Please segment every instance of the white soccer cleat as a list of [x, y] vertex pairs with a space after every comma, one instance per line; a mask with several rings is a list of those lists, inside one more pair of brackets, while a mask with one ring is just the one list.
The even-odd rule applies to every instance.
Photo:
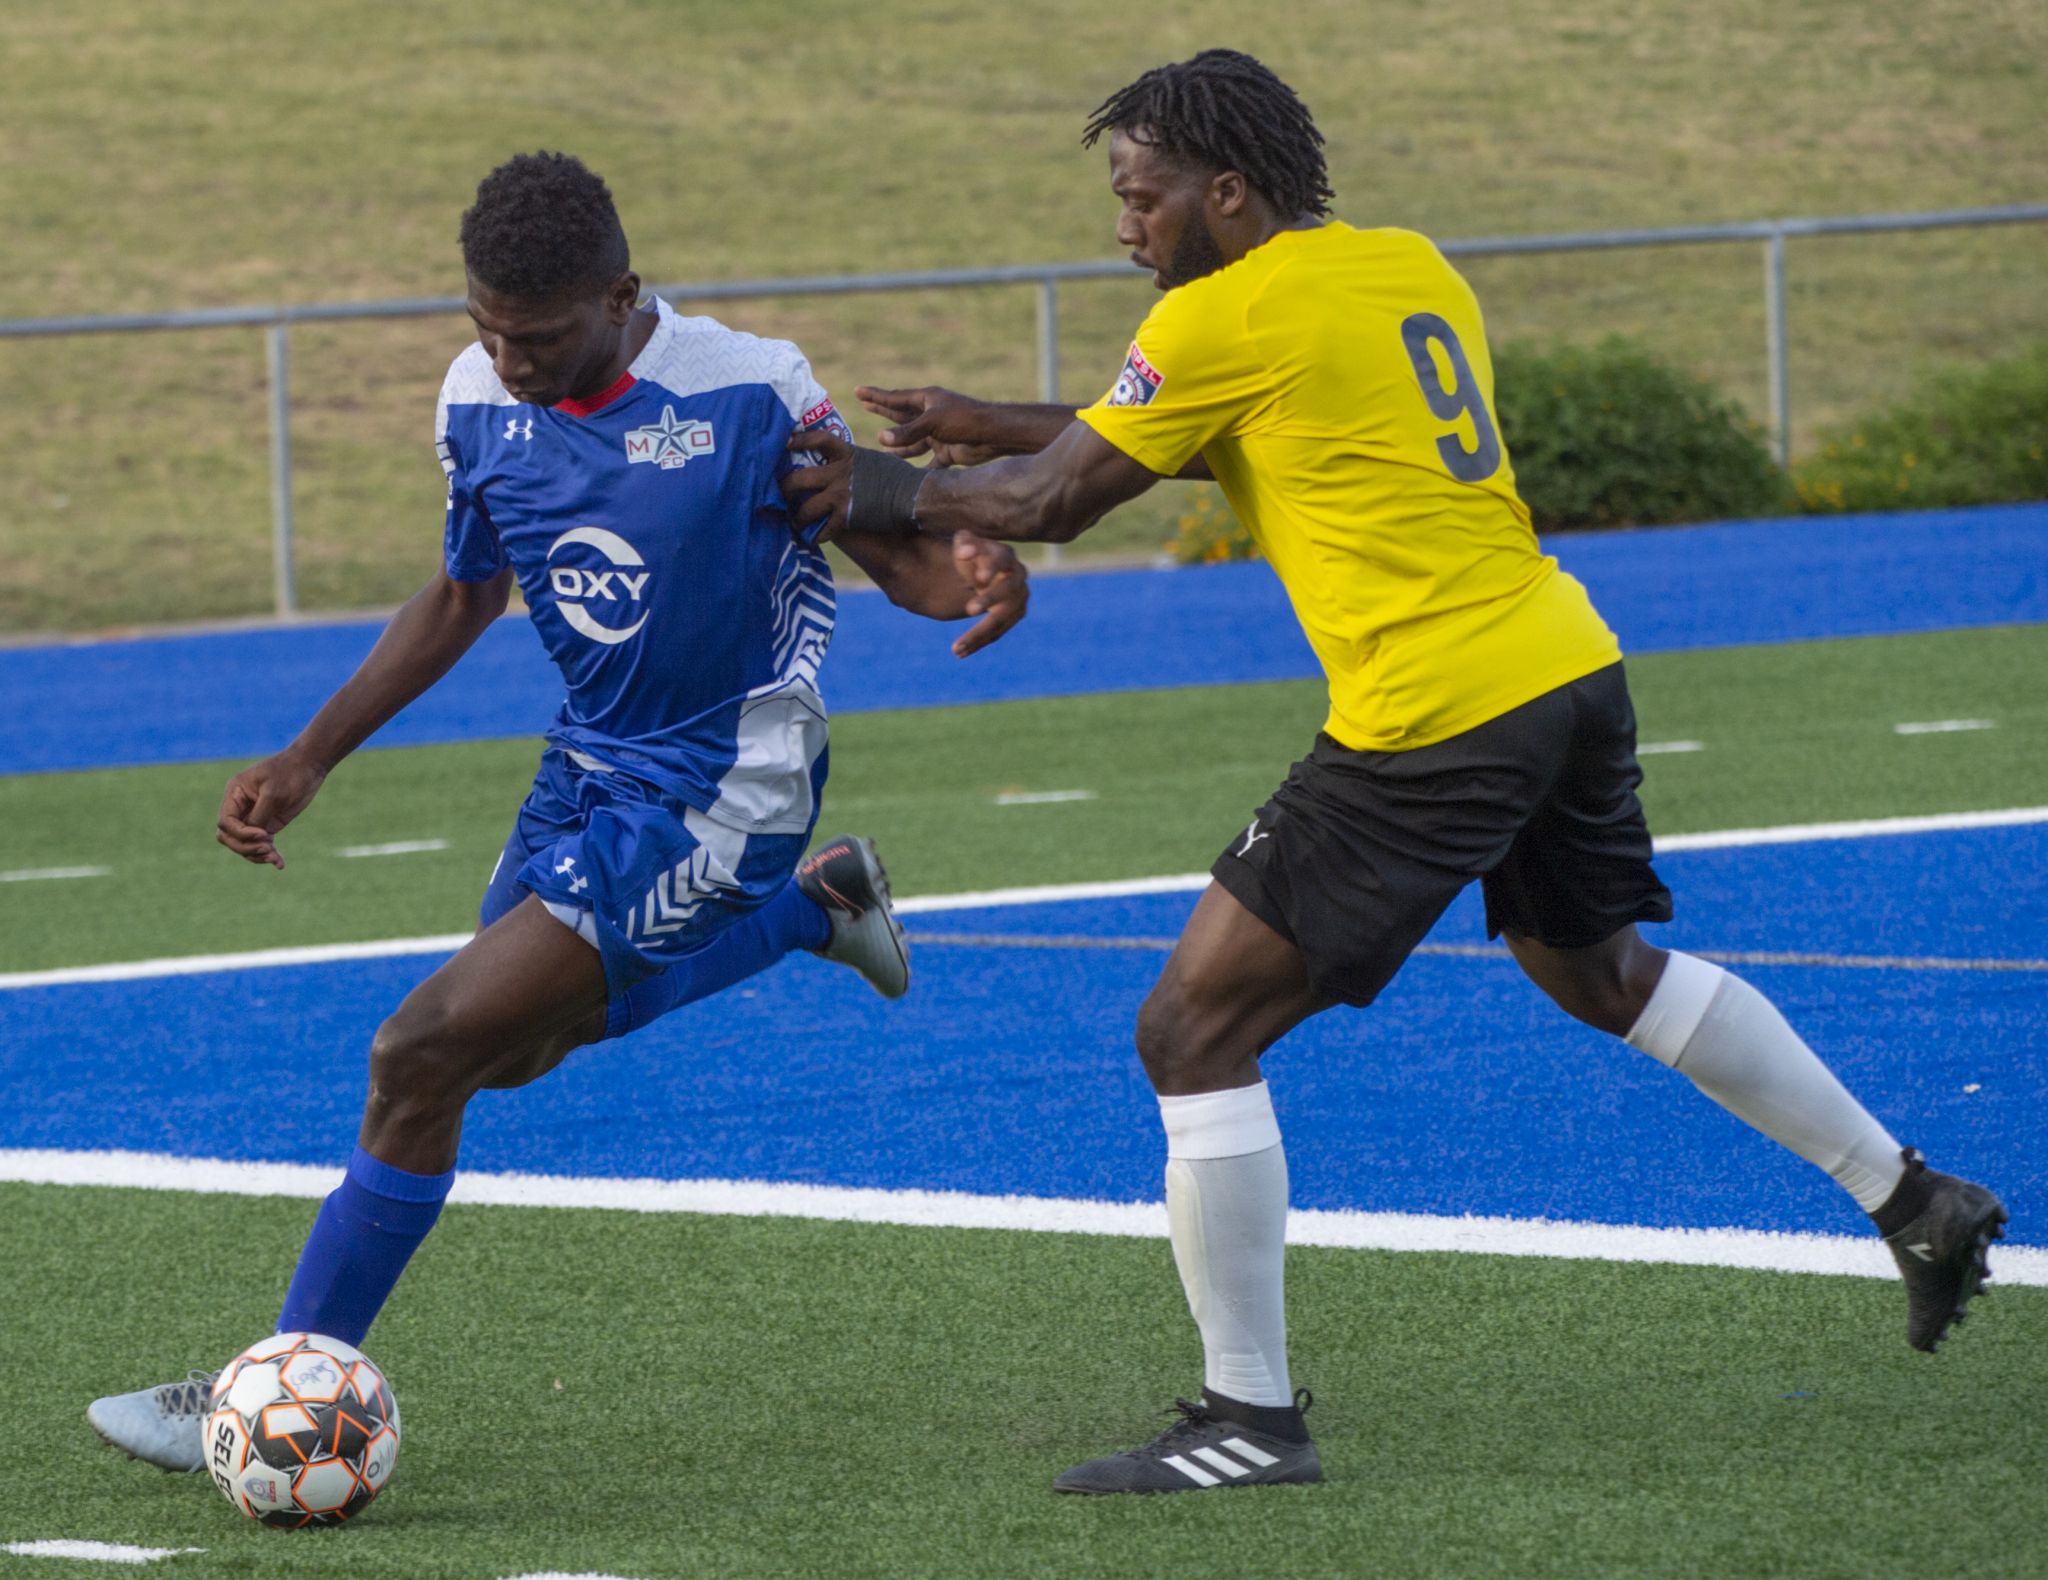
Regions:
[[86, 1412], [90, 1425], [107, 1443], [131, 1456], [173, 1472], [196, 1472], [204, 1467], [203, 1422], [210, 1407], [212, 1386], [217, 1374], [193, 1370], [185, 1381], [94, 1400]]
[[904, 932], [892, 913], [888, 880], [871, 841], [861, 836], [840, 836], [830, 839], [799, 863], [794, 880], [806, 895], [825, 910], [831, 922], [831, 940], [818, 954], [853, 967], [886, 999], [900, 998], [909, 987], [908, 947]]

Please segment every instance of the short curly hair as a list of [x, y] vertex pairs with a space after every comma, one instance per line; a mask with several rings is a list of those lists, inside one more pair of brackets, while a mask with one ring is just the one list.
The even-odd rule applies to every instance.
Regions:
[[490, 172], [478, 186], [475, 202], [462, 216], [460, 238], [465, 266], [470, 276], [490, 289], [517, 298], [537, 301], [600, 291], [631, 267], [627, 240], [606, 183], [572, 155], [545, 151], [516, 155]]

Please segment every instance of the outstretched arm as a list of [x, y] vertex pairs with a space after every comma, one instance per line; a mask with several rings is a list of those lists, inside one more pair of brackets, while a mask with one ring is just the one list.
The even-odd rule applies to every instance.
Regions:
[[508, 569], [487, 582], [455, 582], [443, 570], [398, 611], [356, 673], [336, 692], [288, 747], [236, 775], [226, 785], [217, 824], [217, 841], [251, 862], [283, 868], [274, 837], [309, 805], [332, 768], [405, 706], [436, 683], [508, 606], [513, 573]]
[[829, 540], [844, 532], [900, 533], [912, 527], [935, 533], [970, 532], [986, 538], [1011, 541], [1070, 542], [1111, 509], [1150, 488], [1160, 477], [1076, 421], [1039, 454], [1000, 460], [966, 469], [918, 468], [875, 451], [860, 451], [836, 438], [820, 441], [806, 434], [804, 447], [823, 456], [823, 463], [788, 473], [781, 484], [800, 530], [821, 526], [820, 537]]
[[1028, 573], [1011, 548], [966, 531], [948, 537], [929, 533], [889, 534], [852, 532], [835, 539], [838, 545], [900, 607], [936, 620], [953, 620], [979, 615], [979, 622], [953, 642], [954, 655], [964, 658], [997, 640], [1024, 617], [1029, 599]]
[[[930, 454], [933, 467], [977, 465], [997, 457], [1040, 453], [1076, 422], [1074, 407], [1062, 404], [1008, 403], [984, 401], [942, 388], [888, 389], [860, 385], [855, 394], [868, 410], [893, 424], [878, 435], [878, 447], [905, 460]], [[1175, 475], [1184, 480], [1209, 480], [1212, 474], [1198, 453]]]
[[939, 387], [894, 390], [860, 385], [854, 392], [866, 409], [891, 423], [877, 435], [879, 448], [907, 459], [930, 454], [934, 466], [976, 465], [999, 456], [1037, 453], [1051, 444], [1075, 420], [1074, 407], [1061, 404], [1000, 403], [981, 400]]

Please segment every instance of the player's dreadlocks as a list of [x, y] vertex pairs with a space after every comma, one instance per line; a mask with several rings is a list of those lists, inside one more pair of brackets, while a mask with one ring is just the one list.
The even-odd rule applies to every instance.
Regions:
[[1328, 216], [1331, 197], [1321, 137], [1301, 99], [1257, 59], [1236, 51], [1213, 48], [1186, 61], [1155, 68], [1109, 98], [1095, 112], [1083, 135], [1084, 148], [1112, 130], [1135, 136], [1169, 156], [1217, 171], [1236, 170], [1287, 219], [1301, 213]]
[[606, 183], [574, 157], [563, 153], [518, 154], [488, 174], [479, 185], [474, 205], [462, 216], [460, 238], [466, 268], [472, 277], [495, 291], [526, 300], [546, 301], [571, 293], [596, 292], [630, 268], [628, 244]]

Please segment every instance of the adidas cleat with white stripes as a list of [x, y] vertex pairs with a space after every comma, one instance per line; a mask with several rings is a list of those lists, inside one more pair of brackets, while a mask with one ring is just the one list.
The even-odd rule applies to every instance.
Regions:
[[1301, 1412], [1312, 1400], [1305, 1390], [1297, 1393], [1295, 1407], [1255, 1408], [1207, 1395], [1199, 1405], [1177, 1399], [1174, 1410], [1180, 1418], [1151, 1442], [1130, 1451], [1090, 1461], [1061, 1474], [1052, 1484], [1055, 1492], [1077, 1494], [1157, 1493], [1207, 1490], [1222, 1487], [1321, 1482], [1320, 1458], [1301, 1421]]
[[839, 836], [828, 840], [799, 864], [794, 877], [800, 889], [829, 915], [832, 938], [818, 954], [853, 967], [886, 999], [900, 998], [909, 987], [908, 946], [904, 931], [892, 912], [889, 883], [872, 841], [860, 836]]
[[129, 1455], [173, 1472], [196, 1472], [204, 1467], [203, 1423], [211, 1401], [211, 1388], [217, 1374], [194, 1370], [185, 1381], [97, 1399], [87, 1409], [87, 1421], [106, 1442]]

